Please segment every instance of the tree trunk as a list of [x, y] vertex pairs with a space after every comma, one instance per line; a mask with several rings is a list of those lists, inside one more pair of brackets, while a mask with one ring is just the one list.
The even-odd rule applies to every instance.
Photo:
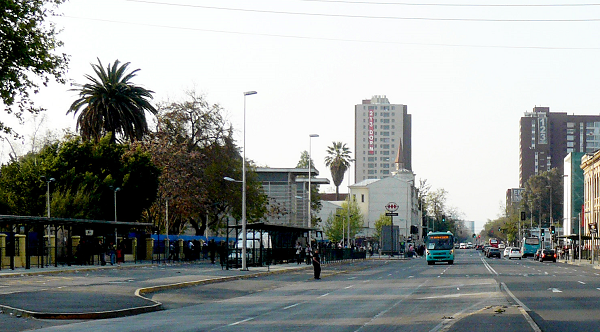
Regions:
[[336, 186], [336, 201], [339, 201], [339, 186]]

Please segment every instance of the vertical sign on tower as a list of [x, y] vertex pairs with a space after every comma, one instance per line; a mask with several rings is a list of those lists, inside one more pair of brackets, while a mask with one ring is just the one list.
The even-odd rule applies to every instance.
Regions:
[[371, 107], [369, 107], [368, 114], [368, 143], [369, 145], [368, 150], [368, 154], [373, 156], [374, 152], [374, 109]]
[[548, 119], [544, 116], [540, 116], [538, 119], [538, 144], [548, 144], [547, 133], [547, 123]]

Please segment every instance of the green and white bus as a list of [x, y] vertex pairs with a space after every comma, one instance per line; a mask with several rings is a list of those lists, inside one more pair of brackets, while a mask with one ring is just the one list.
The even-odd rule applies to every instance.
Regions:
[[432, 265], [436, 262], [448, 262], [448, 264], [454, 264], [454, 235], [449, 231], [447, 232], [429, 232], [427, 236], [426, 245], [426, 258], [428, 265]]

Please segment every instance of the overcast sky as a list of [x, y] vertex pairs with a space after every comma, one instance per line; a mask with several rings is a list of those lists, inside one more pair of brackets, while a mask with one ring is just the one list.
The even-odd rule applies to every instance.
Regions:
[[[449, 204], [463, 212], [465, 220], [475, 220], [477, 230], [489, 219], [497, 218], [503, 205], [506, 188], [518, 187], [519, 143], [519, 118], [535, 106], [549, 106], [550, 110], [581, 114], [599, 114], [598, 72], [600, 51], [600, 5], [567, 5], [568, 1], [503, 1], [434, 0], [425, 4], [415, 0], [409, 3], [391, 0], [264, 0], [244, 1], [216, 0], [170, 0], [148, 1], [105, 0], [71, 0], [59, 8], [64, 16], [54, 20], [64, 30], [59, 36], [65, 43], [63, 51], [71, 56], [68, 79], [85, 84], [84, 74], [92, 74], [91, 64], [98, 58], [106, 65], [117, 59], [141, 70], [133, 82], [155, 91], [155, 101], [182, 100], [184, 90], [193, 89], [205, 95], [208, 101], [223, 105], [241, 146], [243, 118], [243, 91], [255, 90], [259, 94], [247, 97], [247, 157], [264, 167], [295, 167], [302, 151], [309, 149], [309, 134], [320, 134], [312, 142], [312, 155], [321, 176], [332, 179], [323, 162], [327, 147], [334, 141], [344, 142], [354, 151], [354, 105], [374, 95], [386, 95], [392, 104], [406, 104], [413, 120], [412, 148], [413, 170], [419, 179], [427, 179], [433, 190], [444, 187], [449, 193]], [[76, 95], [66, 86], [51, 85], [38, 96], [38, 102], [49, 109], [47, 128], [75, 128], [72, 116], [64, 114]], [[336, 188], [328, 186], [321, 191], [334, 192]], [[348, 179], [344, 179], [342, 192], [346, 192]]]

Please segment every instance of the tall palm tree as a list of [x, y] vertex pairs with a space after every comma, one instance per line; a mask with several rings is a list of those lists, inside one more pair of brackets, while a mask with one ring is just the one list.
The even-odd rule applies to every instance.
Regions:
[[331, 173], [334, 184], [336, 187], [336, 200], [339, 200], [339, 187], [343, 181], [345, 172], [349, 169], [350, 165], [351, 156], [350, 155], [351, 151], [347, 147], [345, 143], [339, 142], [334, 141], [332, 146], [327, 147], [327, 154], [328, 154], [325, 158], [325, 165], [330, 168]]
[[106, 71], [98, 58], [98, 65], [91, 64], [98, 78], [88, 75], [84, 76], [92, 83], [82, 84], [76, 84], [77, 88], [71, 90], [79, 92], [79, 98], [72, 103], [67, 113], [79, 114], [77, 121], [77, 129], [84, 140], [92, 140], [97, 141], [105, 135], [112, 131], [111, 141], [115, 143], [117, 135], [129, 140], [141, 140], [149, 131], [145, 114], [145, 110], [155, 115], [158, 111], [149, 102], [154, 92], [133, 84], [129, 81], [135, 76], [139, 69], [126, 73], [129, 62], [121, 65], [119, 60], [115, 61], [114, 65], [108, 64]]

